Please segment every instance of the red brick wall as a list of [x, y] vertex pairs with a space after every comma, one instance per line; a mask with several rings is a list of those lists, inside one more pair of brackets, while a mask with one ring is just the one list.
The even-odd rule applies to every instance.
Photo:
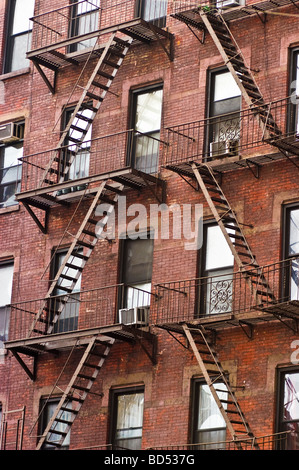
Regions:
[[[115, 345], [92, 391], [104, 393], [103, 399], [96, 395], [89, 396], [71, 431], [71, 446], [75, 448], [108, 443], [109, 415], [109, 390], [114, 386], [145, 384], [145, 402], [143, 436], [143, 447], [187, 443], [190, 429], [190, 380], [199, 373], [195, 358], [164, 331], [155, 328], [158, 339], [157, 364], [153, 365], [140, 346], [121, 343]], [[186, 26], [171, 19], [170, 27], [175, 36], [175, 60], [171, 63], [158, 44], [133, 46], [113, 84], [113, 93], [107, 96], [93, 126], [94, 137], [128, 129], [129, 92], [131, 88], [162, 81], [164, 85], [162, 128], [205, 117], [207, 66], [221, 65], [220, 57], [208, 34], [203, 45], [199, 43]], [[216, 345], [220, 360], [230, 373], [233, 383], [245, 389], [237, 389], [237, 396], [247, 419], [257, 436], [274, 432], [276, 395], [275, 382], [275, 371], [278, 366], [290, 365], [291, 343], [298, 336], [278, 321], [256, 326], [250, 340], [239, 327], [221, 331], [217, 335]], [[260, 265], [278, 261], [281, 255], [281, 204], [287, 201], [299, 200], [299, 192], [297, 170], [288, 160], [261, 166], [258, 180], [247, 168], [223, 174], [222, 188], [241, 222], [253, 225], [243, 229]], [[56, 208], [50, 212], [47, 235], [43, 235], [24, 208], [0, 214], [0, 261], [10, 256], [15, 258], [13, 302], [39, 298], [47, 292], [49, 276], [48, 266], [52, 248], [57, 246], [75, 206], [68, 208]], [[35, 69], [26, 74], [3, 79], [5, 90], [5, 104], [0, 104], [0, 123], [22, 116], [26, 116], [25, 155], [50, 149], [58, 142], [61, 111], [68, 99], [80, 72], [80, 68], [71, 66], [57, 74], [57, 93], [52, 95]], [[296, 19], [292, 17], [269, 15], [264, 25], [257, 16], [234, 23], [231, 29], [255, 73], [255, 77], [266, 100], [286, 97], [288, 72], [286, 33], [294, 44], [299, 38]], [[29, 431], [37, 419], [39, 399], [50, 391], [60, 373], [68, 354], [65, 350], [58, 356], [47, 354], [38, 357], [35, 383], [31, 381], [11, 354], [0, 357], [0, 401], [8, 411], [26, 406], [24, 448], [33, 450], [35, 443], [36, 427], [30, 436]], [[184, 250], [184, 240], [158, 240], [154, 244], [153, 283], [193, 278], [197, 275], [198, 252]], [[119, 240], [110, 244], [104, 241], [98, 243], [85, 269], [81, 286], [86, 289], [113, 284], [119, 282]], [[193, 189], [180, 177], [163, 169], [162, 174], [167, 182], [167, 204], [204, 203], [204, 216], [208, 219], [211, 215], [201, 193]], [[127, 192], [127, 202], [149, 205], [157, 202], [149, 189], [139, 193], [132, 191]], [[61, 383], [66, 386], [81, 354], [79, 349], [73, 355]], [[5, 1], [0, 0], [0, 18], [3, 18]], [[282, 11], [295, 14], [295, 7], [288, 7]], [[78, 89], [71, 100], [72, 104], [81, 93]], [[25, 358], [27, 364], [32, 368], [32, 359]], [[85, 79], [92, 68], [92, 63], [84, 75]], [[82, 207], [79, 212], [81, 219], [85, 213]], [[45, 6], [39, 1], [41, 12]], [[79, 216], [73, 225], [78, 226]]]

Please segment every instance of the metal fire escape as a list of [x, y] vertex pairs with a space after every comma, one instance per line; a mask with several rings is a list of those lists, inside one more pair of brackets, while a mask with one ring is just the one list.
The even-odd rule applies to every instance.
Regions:
[[[46, 233], [46, 227], [38, 219], [33, 209], [51, 208], [65, 202], [58, 199], [56, 186], [65, 182], [71, 166], [82, 146], [87, 133], [91, 126], [112, 83], [128, 52], [133, 41], [149, 43], [155, 39], [161, 44], [166, 37], [172, 44], [172, 36], [168, 32], [142, 20], [138, 19], [122, 25], [121, 31], [117, 26], [107, 29], [110, 35], [103, 49], [96, 48], [95, 53], [86, 60], [95, 60], [95, 65], [70, 118], [62, 133], [56, 150], [45, 168], [37, 190], [25, 195], [19, 194], [19, 198], [42, 231]], [[85, 190], [82, 200], [89, 203], [88, 210], [84, 204], [85, 215], [59, 268], [38, 311], [35, 315], [26, 338], [17, 345], [7, 345], [30, 378], [34, 380], [36, 372], [31, 372], [19, 354], [35, 357], [40, 353], [47, 351], [46, 345], [57, 324], [73, 290], [102, 233], [117, 202], [119, 195], [126, 189], [149, 187], [148, 181], [154, 182], [156, 188], [161, 188], [161, 180], [150, 175], [144, 175], [144, 184], [137, 184], [126, 176], [122, 177], [120, 173], [114, 178], [110, 173], [104, 178], [100, 178], [97, 185]], [[85, 339], [80, 341], [78, 347], [83, 348], [82, 358], [65, 389], [52, 417], [37, 444], [37, 450], [45, 447], [60, 448], [91, 389], [108, 355], [115, 340], [134, 342], [146, 339], [154, 343], [153, 334], [142, 331], [141, 338], [137, 330], [124, 325], [121, 329], [106, 328], [103, 334], [100, 328], [88, 333]], [[55, 94], [55, 88], [51, 85], [40, 66], [48, 67], [53, 70], [53, 60], [62, 61], [62, 54], [54, 48], [49, 47], [40, 53], [36, 52], [27, 56], [32, 60], [51, 91]], [[96, 206], [101, 200], [109, 206], [104, 216], [99, 219], [96, 213]], [[54, 307], [51, 298], [56, 289], [65, 292]], [[61, 156], [65, 150], [66, 139], [71, 147], [67, 153], [67, 157], [62, 160]], [[162, 44], [171, 61], [173, 55]], [[89, 109], [88, 117], [84, 116], [81, 111]], [[65, 419], [65, 411], [70, 415], [70, 419]], [[82, 260], [79, 266], [78, 259]]]
[[[275, 302], [275, 298], [249, 245], [235, 214], [226, 197], [217, 178], [218, 174], [208, 163], [189, 162], [173, 166], [169, 165], [169, 169], [174, 171], [184, 178], [190, 178], [196, 181], [197, 185], [196, 190], [201, 190], [211, 211], [223, 234], [234, 257], [236, 265], [249, 284], [256, 301], [257, 305], [270, 304]], [[191, 30], [196, 29], [210, 34], [224, 62], [234, 79], [240, 90], [244, 100], [252, 112], [263, 132], [264, 138], [268, 143], [278, 142], [281, 133], [264, 101], [263, 97], [236, 41], [220, 10], [200, 7], [188, 12], [172, 15], [186, 24]], [[209, 332], [203, 326], [184, 323], [175, 328], [169, 325], [169, 330], [184, 335], [199, 365], [201, 372], [224, 419], [228, 430], [240, 449], [242, 449], [242, 436], [254, 440], [253, 434], [243, 415], [227, 377], [208, 338]], [[225, 383], [229, 399], [222, 401], [217, 394], [217, 385], [219, 381]], [[199, 39], [198, 35], [194, 35]]]

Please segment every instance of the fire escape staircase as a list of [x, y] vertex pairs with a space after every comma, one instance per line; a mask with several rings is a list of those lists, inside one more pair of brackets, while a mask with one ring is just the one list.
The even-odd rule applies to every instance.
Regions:
[[[82, 146], [85, 138], [98, 112], [105, 97], [109, 91], [114, 79], [126, 56], [133, 40], [131, 37], [126, 39], [117, 37], [117, 32], [113, 32], [101, 53], [91, 74], [87, 83], [83, 88], [81, 95], [69, 120], [61, 135], [58, 145], [44, 171], [35, 194], [20, 199], [41, 230], [46, 234], [46, 221], [43, 225], [34, 212], [31, 206], [42, 210], [47, 214], [48, 210], [54, 205], [68, 203], [57, 198], [58, 189], [56, 185], [62, 183], [66, 180], [69, 170]], [[88, 118], [81, 112], [87, 109], [90, 111]], [[46, 191], [40, 191], [44, 187]]]
[[[47, 335], [52, 333], [55, 326], [80, 276], [93, 251], [96, 244], [108, 222], [110, 216], [114, 210], [114, 207], [123, 189], [123, 185], [113, 187], [104, 180], [93, 199], [77, 232], [73, 237], [73, 240], [67, 252], [55, 277], [52, 282], [39, 310], [34, 319], [28, 333], [28, 338], [35, 334], [42, 335]], [[96, 213], [97, 205], [100, 200], [104, 200], [108, 204], [105, 216], [99, 219]], [[51, 302], [51, 298], [57, 289], [66, 293], [60, 297], [56, 303]], [[81, 264], [76, 263], [81, 258]]]
[[249, 246], [242, 229], [233, 210], [225, 196], [223, 191], [216, 178], [212, 169], [207, 165], [198, 165], [192, 162], [192, 169], [199, 186], [208, 204], [211, 211], [223, 234], [229, 246], [239, 270], [243, 273], [250, 286], [257, 305], [267, 304], [276, 301], [270, 287]]
[[[126, 55], [133, 40], [129, 38], [126, 40], [118, 38], [114, 31], [111, 35], [86, 85], [83, 90], [70, 119], [61, 135], [57, 148], [57, 154], [50, 161], [43, 176], [40, 186], [55, 184], [51, 177], [54, 173], [57, 177], [57, 183], [63, 182], [74, 160], [84, 141], [85, 137], [95, 118], [105, 97], [108, 92], [119, 69]], [[70, 159], [64, 162], [62, 170], [57, 163], [61, 162], [59, 157], [61, 150], [65, 145], [66, 140], [75, 146], [72, 151]], [[91, 116], [87, 118], [78, 113], [84, 109], [89, 109], [91, 112]], [[86, 124], [83, 128], [78, 126], [77, 122], [83, 120]], [[77, 137], [72, 137], [74, 132]]]
[[65, 439], [80, 410], [89, 394], [94, 383], [110, 352], [115, 340], [113, 338], [103, 339], [92, 337], [88, 342], [80, 361], [67, 386], [45, 429], [38, 442], [36, 450], [40, 450], [44, 447], [48, 449], [60, 449], [63, 445]]
[[[198, 23], [190, 20], [190, 24], [194, 27], [208, 31], [222, 58], [225, 64], [235, 80], [248, 107], [251, 108], [263, 132], [263, 136], [264, 140], [274, 145], [281, 132], [274, 120], [269, 107], [265, 102], [261, 92], [249, 67], [232, 33], [228, 24], [219, 10], [209, 11], [200, 8], [195, 12], [198, 16]], [[179, 19], [188, 25], [188, 18], [184, 17]]]
[[[195, 328], [184, 324], [182, 326], [183, 332], [199, 365], [202, 374], [220, 411], [226, 425], [227, 429], [231, 435], [237, 449], [248, 448], [248, 442], [250, 439], [253, 449], [257, 450], [259, 449], [249, 425], [244, 416], [228, 378], [227, 374], [220, 363], [214, 348], [209, 340], [207, 339], [208, 335], [204, 328], [200, 326]], [[226, 386], [227, 396], [223, 398], [223, 389], [219, 389], [220, 382]]]

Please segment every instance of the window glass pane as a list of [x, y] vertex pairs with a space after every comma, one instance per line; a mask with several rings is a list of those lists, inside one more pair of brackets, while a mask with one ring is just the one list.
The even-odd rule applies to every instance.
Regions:
[[[88, 12], [99, 8], [100, 4], [100, 0], [96, 0], [82, 1], [79, 0], [79, 2], [77, 6], [77, 13], [78, 15], [83, 14]], [[75, 0], [75, 4], [76, 2], [76, 0]]]
[[242, 95], [239, 88], [230, 72], [226, 72], [222, 73], [215, 74], [214, 100], [214, 101], [218, 101], [235, 97]]
[[167, 0], [145, 0], [145, 4], [144, 8], [143, 19], [147, 21], [153, 20], [159, 18], [166, 16], [167, 12]]
[[[225, 427], [225, 422], [222, 416], [208, 385], [204, 384], [200, 386], [199, 401], [198, 422], [198, 429], [203, 430], [219, 428]], [[221, 389], [224, 392], [217, 392], [218, 398], [225, 400], [227, 399], [227, 391], [226, 386], [222, 383], [217, 384], [217, 389]], [[225, 407], [225, 403], [223, 406]]]
[[[56, 255], [57, 271], [58, 271], [63, 262], [65, 258], [66, 252], [61, 252]], [[69, 259], [68, 263], [80, 267], [82, 266], [83, 260], [77, 256], [73, 256]], [[63, 274], [72, 277], [76, 276], [77, 270], [73, 269], [69, 267], [65, 267], [62, 273]], [[72, 281], [65, 279], [60, 279], [59, 284], [60, 285], [64, 287], [70, 287], [72, 283]], [[80, 291], [81, 283], [81, 274], [77, 281], [73, 290], [73, 292], [77, 292]], [[59, 295], [64, 293], [66, 291], [63, 291], [58, 288], [57, 287], [56, 295]], [[79, 254], [80, 254], [84, 253], [80, 251]]]
[[26, 57], [26, 53], [30, 45], [31, 37], [31, 33], [26, 33], [15, 37], [11, 39], [12, 41], [11, 62], [10, 71], [15, 71], [29, 66], [29, 61]]
[[129, 240], [129, 239], [125, 241], [124, 254], [123, 279], [123, 282], [130, 284], [142, 283], [146, 281], [150, 281], [152, 276], [152, 268], [153, 246], [153, 239], [147, 239]]
[[289, 374], [285, 374], [284, 391], [284, 411], [283, 420], [286, 421], [295, 420], [299, 419], [299, 373], [291, 373]]
[[295, 260], [291, 262], [291, 276], [290, 295], [290, 300], [299, 300], [299, 266], [298, 259]]
[[144, 397], [143, 393], [132, 394], [119, 395], [117, 398], [117, 419], [115, 436], [118, 446], [129, 449], [140, 449], [141, 443], [143, 420]]
[[135, 129], [138, 131], [145, 133], [160, 129], [161, 123], [162, 97], [164, 91], [161, 90], [157, 90], [147, 93], [137, 94], [136, 114]]
[[[58, 401], [48, 402], [44, 411], [44, 420], [45, 428], [50, 420], [58, 404]], [[63, 410], [59, 413], [58, 418], [64, 420], [71, 420], [71, 412]], [[50, 443], [52, 441], [59, 442], [62, 435], [53, 433], [49, 433], [47, 439]], [[68, 424], [60, 423], [58, 422], [55, 426], [55, 430], [62, 432], [66, 430]], [[70, 440], [70, 431], [65, 438], [62, 446], [69, 446]], [[71, 404], [67, 404], [67, 408], [71, 409]]]
[[127, 308], [140, 307], [145, 306], [149, 306], [150, 304], [150, 300], [151, 294], [150, 296], [151, 288], [151, 283], [145, 283], [143, 284], [138, 284], [135, 286], [129, 287], [127, 290]]
[[156, 133], [152, 133], [151, 137], [143, 135], [136, 135], [135, 140], [135, 168], [146, 173], [154, 173], [158, 171], [159, 147], [160, 143], [159, 140], [154, 140], [160, 138], [160, 132]]
[[0, 307], [0, 348], [4, 347], [3, 346], [3, 341], [6, 341], [8, 338], [9, 323], [10, 315], [10, 308], [8, 307]]
[[1, 159], [1, 168], [6, 168], [21, 164], [19, 163], [21, 162], [17, 160], [23, 156], [23, 144], [21, 143], [18, 144], [5, 147], [4, 147], [3, 151], [3, 155]]
[[290, 211], [290, 220], [289, 218], [290, 229], [289, 254], [290, 255], [299, 254], [299, 209], [295, 209]]
[[13, 275], [13, 271], [14, 267], [13, 263], [8, 263], [10, 264], [0, 265], [0, 287], [1, 285], [0, 293], [0, 307], [2, 307], [8, 304], [10, 304], [11, 300], [12, 287]]
[[234, 260], [232, 253], [226, 240], [219, 226], [217, 225], [212, 225], [207, 228], [206, 256], [206, 262], [205, 269], [206, 271], [220, 268], [228, 266], [233, 266]]
[[29, 18], [33, 17], [34, 13], [34, 6], [35, 0], [15, 0], [15, 5], [13, 25], [12, 32], [13, 35], [26, 31], [32, 30], [32, 24], [29, 20]]

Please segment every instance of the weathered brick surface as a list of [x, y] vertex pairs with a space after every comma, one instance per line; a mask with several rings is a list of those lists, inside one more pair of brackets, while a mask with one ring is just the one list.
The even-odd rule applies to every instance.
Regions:
[[[143, 436], [143, 447], [188, 443], [190, 428], [190, 384], [193, 376], [199, 374], [195, 358], [163, 330], [153, 329], [158, 338], [157, 364], [153, 365], [139, 344], [116, 343], [94, 387], [93, 392], [104, 393], [103, 400], [97, 395], [89, 395], [71, 431], [71, 447], [76, 448], [108, 443], [109, 429], [109, 392], [111, 387], [145, 384], [145, 402]], [[201, 45], [186, 26], [170, 18], [170, 29], [175, 35], [175, 60], [171, 63], [158, 44], [133, 46], [113, 84], [113, 94], [107, 96], [93, 126], [93, 137], [126, 130], [129, 125], [129, 98], [131, 89], [152, 83], [163, 83], [164, 91], [162, 128], [205, 118], [207, 68], [222, 65], [221, 59], [209, 35]], [[237, 390], [237, 396], [247, 418], [257, 436], [274, 432], [276, 399], [275, 376], [277, 367], [290, 365], [291, 343], [298, 336], [279, 321], [256, 326], [251, 340], [238, 328], [219, 331], [216, 343], [220, 361], [230, 366], [230, 372], [236, 384], [245, 388]], [[224, 173], [221, 187], [242, 222], [253, 226], [243, 229], [260, 265], [278, 261], [281, 256], [282, 237], [281, 222], [281, 204], [287, 201], [299, 201], [298, 170], [288, 160], [261, 166], [259, 179], [255, 178], [248, 168]], [[17, 211], [9, 211], [0, 214], [0, 260], [13, 257], [15, 265], [12, 301], [17, 302], [41, 297], [48, 291], [50, 252], [58, 243], [75, 208], [75, 203], [68, 208], [51, 209], [47, 235], [42, 234], [23, 206]], [[55, 147], [59, 138], [60, 118], [63, 107], [68, 101], [80, 72], [80, 67], [70, 66], [58, 73], [56, 93], [52, 96], [37, 71], [31, 68], [29, 73], [0, 78], [5, 90], [5, 101], [0, 103], [0, 124], [21, 117], [26, 117], [25, 156]], [[252, 69], [266, 101], [286, 97], [288, 90], [288, 47], [298, 41], [297, 19], [291, 16], [268, 15], [264, 25], [257, 16], [232, 24], [232, 30]], [[37, 419], [40, 398], [50, 392], [66, 361], [68, 353], [64, 351], [59, 356], [46, 354], [37, 359], [36, 379], [33, 383], [10, 353], [0, 357], [0, 401], [5, 411], [27, 406], [23, 448], [34, 449], [37, 429], [30, 435], [29, 431]], [[184, 240], [156, 240], [154, 245], [153, 284], [172, 280], [195, 278], [198, 274], [198, 252], [184, 250]], [[82, 288], [87, 289], [116, 284], [119, 280], [119, 241], [115, 240], [112, 244], [102, 241], [98, 243], [83, 274]], [[196, 191], [177, 175], [163, 169], [161, 174], [167, 182], [167, 204], [203, 203], [205, 218], [210, 219], [211, 215], [201, 193]], [[143, 203], [148, 208], [157, 201], [150, 190], [146, 189], [139, 193], [132, 191], [127, 192], [127, 203]], [[83, 352], [76, 349], [61, 380], [61, 387], [66, 386]], [[0, 64], [4, 53], [5, 0], [0, 0]], [[84, 216], [85, 204], [80, 209], [71, 227], [74, 231]], [[38, 12], [48, 9], [47, 2], [37, 1]], [[76, 89], [69, 102], [74, 104], [80, 95], [80, 89]], [[295, 7], [287, 7], [282, 12], [293, 14], [297, 11]], [[84, 72], [85, 81], [92, 68], [92, 63]], [[33, 364], [32, 358], [24, 358], [30, 368]], [[286, 39], [287, 34], [292, 39], [290, 44]], [[162, 130], [162, 140], [166, 133]]]

